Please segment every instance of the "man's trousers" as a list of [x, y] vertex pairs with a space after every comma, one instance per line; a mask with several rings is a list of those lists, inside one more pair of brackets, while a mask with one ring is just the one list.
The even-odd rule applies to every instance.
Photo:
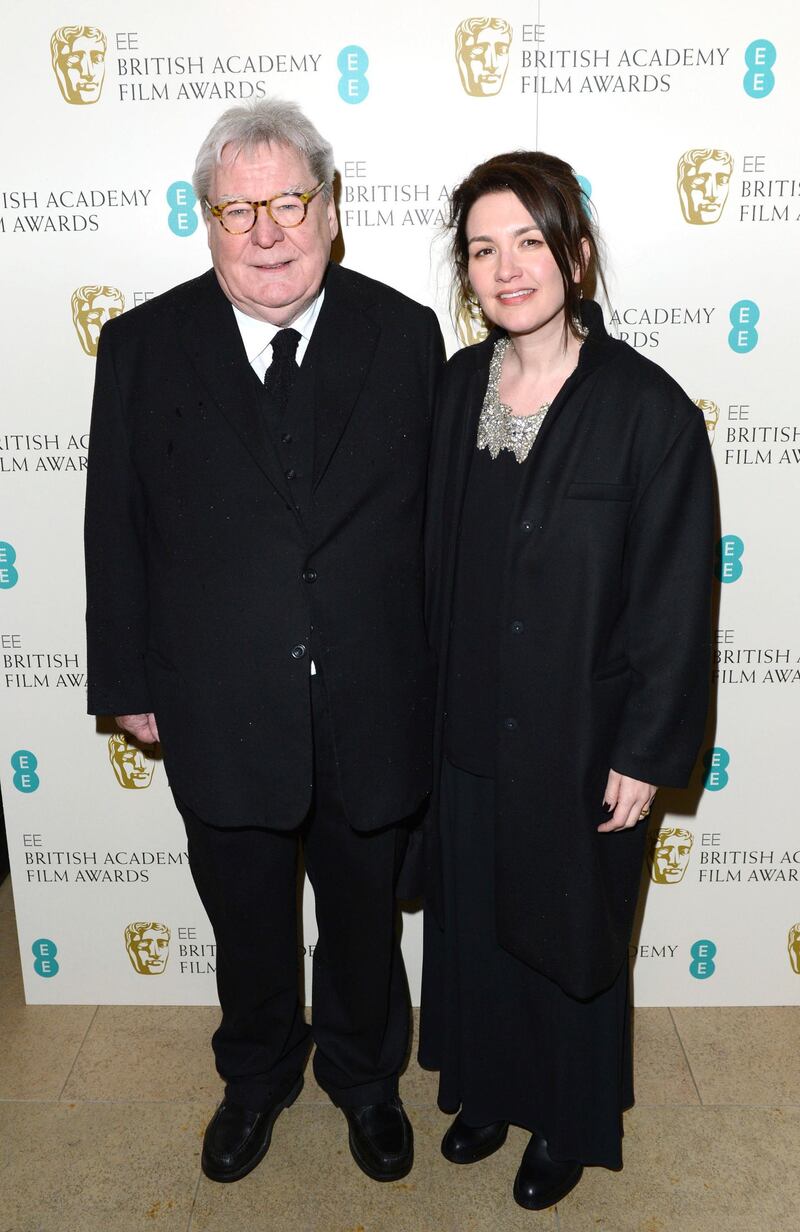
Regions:
[[[186, 828], [190, 869], [216, 938], [217, 984], [223, 1016], [212, 1042], [218, 1071], [226, 1083], [226, 1099], [256, 1111], [288, 1092], [303, 1069], [313, 1040], [315, 1077], [336, 1105], [350, 1107], [382, 1102], [397, 1094], [397, 1075], [407, 1053], [410, 1010], [407, 983], [398, 938], [395, 887], [409, 837], [404, 823], [370, 833], [359, 833], [348, 825], [341, 801], [323, 680], [318, 674], [310, 679], [314, 741], [314, 785], [311, 811], [300, 829], [288, 832], [249, 827], [228, 829], [209, 826], [177, 799]], [[301, 850], [314, 892], [319, 936], [313, 955], [313, 1026], [306, 1025], [299, 995], [298, 858]]]

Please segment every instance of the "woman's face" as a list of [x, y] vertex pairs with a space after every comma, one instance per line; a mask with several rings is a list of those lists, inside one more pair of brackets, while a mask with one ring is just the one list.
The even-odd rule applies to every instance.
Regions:
[[474, 203], [467, 216], [468, 272], [471, 285], [486, 318], [512, 334], [532, 333], [551, 323], [563, 328], [564, 292], [561, 274], [536, 222], [515, 194], [510, 190], [483, 195]]

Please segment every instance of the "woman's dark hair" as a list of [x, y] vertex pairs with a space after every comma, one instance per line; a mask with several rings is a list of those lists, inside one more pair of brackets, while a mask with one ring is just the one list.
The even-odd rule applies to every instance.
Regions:
[[[466, 229], [469, 212], [478, 199], [488, 194], [506, 191], [513, 192], [535, 220], [554, 258], [562, 277], [565, 300], [565, 329], [580, 337], [575, 321], [580, 321], [579, 303], [583, 293], [593, 297], [598, 281], [606, 290], [599, 252], [599, 237], [589, 210], [589, 201], [570, 166], [559, 158], [537, 151], [519, 150], [496, 156], [474, 168], [451, 194], [448, 227], [451, 233], [451, 257], [454, 271], [453, 306], [456, 315], [461, 305], [473, 299], [468, 273], [469, 252]], [[573, 281], [576, 265], [580, 271], [580, 282]], [[588, 247], [588, 261], [584, 252], [584, 239]]]

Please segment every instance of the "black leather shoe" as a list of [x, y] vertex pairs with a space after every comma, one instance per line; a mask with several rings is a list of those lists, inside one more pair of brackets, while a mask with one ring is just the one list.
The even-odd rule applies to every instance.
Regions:
[[467, 1164], [476, 1162], [489, 1156], [499, 1149], [506, 1140], [508, 1129], [508, 1121], [500, 1121], [478, 1127], [473, 1127], [466, 1124], [459, 1113], [444, 1136], [441, 1145], [442, 1154], [451, 1162], [457, 1164]]
[[400, 1179], [410, 1172], [413, 1162], [413, 1131], [400, 1099], [396, 1097], [390, 1101], [378, 1104], [341, 1109], [349, 1124], [349, 1144], [354, 1160], [366, 1175], [377, 1181], [392, 1181]]
[[576, 1161], [557, 1162], [551, 1159], [544, 1139], [534, 1133], [524, 1153], [514, 1182], [513, 1197], [519, 1205], [530, 1210], [542, 1210], [553, 1205], [562, 1199], [579, 1183], [583, 1170], [582, 1165]]
[[279, 1114], [296, 1100], [304, 1086], [301, 1074], [291, 1091], [263, 1111], [252, 1111], [223, 1100], [206, 1129], [201, 1160], [202, 1171], [212, 1180], [223, 1183], [238, 1181], [254, 1169], [269, 1149], [273, 1128]]

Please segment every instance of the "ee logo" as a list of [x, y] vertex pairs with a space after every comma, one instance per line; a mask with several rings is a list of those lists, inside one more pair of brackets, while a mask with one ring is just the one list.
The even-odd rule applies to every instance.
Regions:
[[730, 755], [727, 750], [721, 747], [713, 747], [704, 754], [703, 763], [705, 771], [704, 778], [704, 788], [709, 791], [719, 791], [728, 785], [729, 777], [727, 770], [730, 764]]
[[715, 573], [718, 580], [722, 583], [732, 583], [738, 581], [743, 572], [743, 568], [741, 559], [744, 549], [743, 539], [735, 535], [726, 535], [720, 539], [716, 549], [716, 558]]
[[717, 951], [717, 947], [713, 941], [703, 939], [695, 942], [692, 946], [690, 952], [692, 960], [689, 966], [690, 974], [696, 979], [708, 979], [715, 973], [716, 967], [714, 961]]
[[746, 93], [752, 98], [766, 97], [772, 90], [775, 84], [775, 79], [772, 69], [777, 57], [776, 49], [773, 43], [765, 39], [759, 39], [750, 43], [745, 52], [744, 60], [748, 70], [743, 79], [743, 85]]
[[369, 57], [364, 49], [356, 45], [351, 45], [342, 49], [337, 58], [337, 66], [341, 74], [338, 86], [339, 97], [345, 102], [351, 104], [358, 104], [365, 100], [369, 91], [369, 83], [366, 77], [366, 72], [369, 65]]
[[36, 772], [38, 760], [34, 754], [26, 750], [18, 750], [12, 755], [10, 760], [14, 773], [12, 780], [14, 787], [19, 791], [26, 794], [34, 792], [40, 786], [40, 780]]
[[19, 579], [18, 572], [14, 566], [16, 559], [16, 552], [10, 543], [0, 540], [0, 589], [11, 589], [16, 585]]
[[57, 946], [53, 941], [45, 938], [40, 938], [33, 943], [32, 950], [35, 960], [33, 965], [35, 973], [44, 978], [51, 978], [59, 973], [59, 964], [56, 958]]
[[760, 311], [757, 305], [751, 300], [739, 300], [732, 307], [728, 316], [732, 326], [728, 336], [729, 345], [735, 353], [748, 353], [755, 348], [759, 340], [758, 333], [755, 327], [760, 317]]
[[176, 236], [185, 237], [192, 235], [198, 226], [198, 219], [195, 210], [197, 199], [191, 184], [185, 181], [176, 181], [169, 186], [166, 193], [166, 199], [171, 208], [168, 217], [168, 222], [170, 229]]

